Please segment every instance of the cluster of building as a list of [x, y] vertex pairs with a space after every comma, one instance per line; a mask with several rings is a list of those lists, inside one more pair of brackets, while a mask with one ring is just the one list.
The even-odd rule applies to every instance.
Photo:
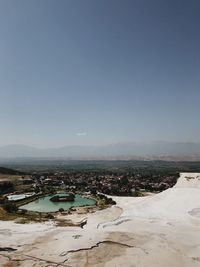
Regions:
[[119, 195], [123, 196], [136, 195], [140, 192], [159, 192], [171, 187], [176, 183], [178, 176], [177, 174], [170, 175], [168, 174], [144, 174], [140, 173], [132, 174], [134, 173], [118, 174], [113, 172], [103, 173], [94, 172], [86, 171], [82, 172], [83, 171], [78, 171], [74, 172], [68, 172], [64, 173], [62, 172], [37, 174], [32, 174], [31, 179], [35, 190], [42, 191], [47, 188], [51, 191], [60, 189], [65, 189], [71, 191], [79, 191], [90, 192], [94, 194], [98, 192], [110, 195]]

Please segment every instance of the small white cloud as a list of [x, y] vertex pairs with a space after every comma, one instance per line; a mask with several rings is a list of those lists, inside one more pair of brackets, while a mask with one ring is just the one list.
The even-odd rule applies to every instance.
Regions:
[[85, 132], [80, 132], [75, 134], [78, 136], [84, 136], [88, 134]]

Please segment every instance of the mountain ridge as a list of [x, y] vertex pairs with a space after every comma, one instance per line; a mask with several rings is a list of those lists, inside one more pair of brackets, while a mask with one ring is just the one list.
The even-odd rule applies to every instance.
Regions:
[[142, 158], [152, 158], [157, 157], [161, 158], [172, 157], [196, 157], [200, 158], [200, 143], [184, 142], [166, 142], [162, 142], [142, 143], [122, 143], [99, 146], [86, 145], [82, 146], [76, 145], [71, 145], [55, 148], [38, 148], [30, 146], [22, 145], [8, 145], [0, 147], [0, 158], [62, 158], [77, 159], [84, 158], [88, 159], [99, 158], [133, 158]]

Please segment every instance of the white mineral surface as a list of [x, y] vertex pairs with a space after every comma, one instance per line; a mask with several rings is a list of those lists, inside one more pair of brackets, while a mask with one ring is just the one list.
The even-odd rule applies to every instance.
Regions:
[[[181, 173], [176, 185], [174, 187], [156, 195], [138, 198], [128, 197], [114, 197], [117, 205], [107, 209], [90, 214], [79, 214], [62, 217], [77, 222], [87, 218], [87, 225], [82, 229], [78, 227], [56, 227], [53, 221], [46, 223], [18, 224], [14, 222], [0, 221], [0, 266], [8, 267], [21, 266], [47, 267], [54, 266], [75, 266], [79, 267], [108, 266], [157, 267], [200, 267], [200, 173]], [[15, 251], [3, 251], [4, 248], [15, 249]]]

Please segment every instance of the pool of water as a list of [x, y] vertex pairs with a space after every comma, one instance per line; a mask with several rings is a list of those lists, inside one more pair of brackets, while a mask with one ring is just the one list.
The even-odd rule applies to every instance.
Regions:
[[[40, 198], [34, 201], [22, 206], [20, 206], [20, 209], [25, 209], [30, 211], [45, 212], [55, 212], [62, 208], [65, 210], [67, 210], [71, 207], [80, 206], [88, 206], [95, 205], [96, 203], [96, 201], [92, 199], [86, 198], [78, 194], [75, 195], [75, 200], [72, 202], [54, 202], [50, 201], [50, 199], [53, 195]], [[58, 194], [61, 196], [66, 195], [64, 194]]]
[[34, 195], [36, 193], [28, 193], [24, 194], [17, 194], [13, 195], [15, 194], [7, 196], [8, 200], [13, 201], [21, 200]]

